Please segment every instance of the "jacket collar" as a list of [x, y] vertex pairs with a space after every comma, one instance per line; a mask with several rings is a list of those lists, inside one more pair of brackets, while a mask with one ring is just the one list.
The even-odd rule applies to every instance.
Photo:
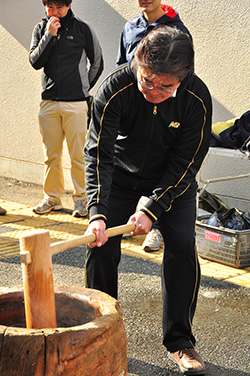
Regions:
[[71, 9], [71, 7], [68, 11], [67, 15], [64, 17], [60, 19], [61, 27], [62, 29], [67, 26], [71, 19], [73, 15], [73, 13]]
[[138, 16], [138, 23], [144, 25], [144, 27], [147, 27], [149, 25], [154, 27], [160, 24], [169, 24], [173, 22], [175, 23], [180, 20], [178, 13], [171, 7], [169, 6], [162, 6], [162, 7], [165, 12], [165, 14], [163, 15], [157, 20], [151, 23], [148, 22], [144, 16], [143, 12], [141, 12]]

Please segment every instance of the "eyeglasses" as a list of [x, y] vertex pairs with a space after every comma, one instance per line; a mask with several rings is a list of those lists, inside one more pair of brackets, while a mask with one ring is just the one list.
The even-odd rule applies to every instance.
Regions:
[[173, 90], [165, 88], [161, 85], [157, 85], [157, 86], [154, 84], [147, 83], [141, 80], [138, 81], [141, 86], [149, 90], [155, 89], [159, 92], [165, 94], [172, 94], [174, 93], [176, 89]]

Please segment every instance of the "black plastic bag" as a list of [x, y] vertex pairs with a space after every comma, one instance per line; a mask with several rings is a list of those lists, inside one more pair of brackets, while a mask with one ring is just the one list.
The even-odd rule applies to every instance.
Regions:
[[214, 212], [211, 216], [207, 216], [198, 218], [202, 222], [215, 227], [221, 227], [228, 228], [230, 229], [239, 231], [246, 230], [250, 229], [250, 214], [247, 212], [244, 213], [240, 211], [236, 208], [233, 208], [224, 213], [220, 213]]
[[248, 213], [243, 213], [236, 208], [233, 208], [228, 211], [220, 215], [219, 214], [219, 218], [223, 226], [223, 227], [232, 229], [233, 230], [238, 230], [238, 231], [250, 229], [250, 218]]
[[250, 228], [250, 217], [250, 213], [246, 212], [245, 213], [241, 213], [242, 217], [246, 223], [248, 227], [249, 226], [248, 228]]

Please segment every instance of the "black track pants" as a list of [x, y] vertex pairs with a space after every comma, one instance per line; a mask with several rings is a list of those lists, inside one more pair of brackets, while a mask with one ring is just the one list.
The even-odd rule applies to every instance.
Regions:
[[[170, 210], [159, 217], [159, 224], [164, 240], [164, 254], [162, 268], [163, 319], [163, 342], [167, 349], [172, 352], [185, 347], [193, 347], [195, 344], [195, 339], [192, 333], [192, 320], [194, 315], [200, 281], [200, 269], [195, 247], [196, 192], [196, 184], [193, 184], [184, 194], [175, 200]], [[117, 236], [109, 239], [103, 247], [87, 248], [86, 271], [86, 287], [97, 289], [107, 293], [117, 299], [118, 267], [121, 255], [121, 236]], [[111, 227], [126, 223], [131, 215], [135, 212], [136, 206], [141, 195], [147, 195], [147, 192], [143, 192], [125, 190], [116, 186], [112, 188], [109, 203], [108, 227]]]

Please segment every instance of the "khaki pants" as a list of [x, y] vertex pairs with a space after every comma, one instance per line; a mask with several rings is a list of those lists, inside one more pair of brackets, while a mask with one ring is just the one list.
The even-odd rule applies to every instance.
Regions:
[[87, 117], [88, 107], [86, 101], [74, 102], [60, 102], [48, 100], [42, 100], [40, 105], [39, 118], [39, 123], [44, 149], [45, 159], [44, 194], [45, 198], [49, 198], [53, 203], [59, 200], [64, 191], [64, 181], [62, 163], [63, 142], [66, 137], [67, 145], [71, 161], [71, 176], [74, 188], [73, 198], [74, 202], [80, 198], [86, 198], [85, 187], [85, 164], [83, 152], [87, 128]]

